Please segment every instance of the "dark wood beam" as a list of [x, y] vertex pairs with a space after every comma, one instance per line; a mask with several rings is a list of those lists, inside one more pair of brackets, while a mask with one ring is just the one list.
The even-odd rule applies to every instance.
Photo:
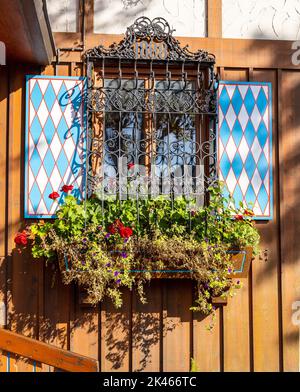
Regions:
[[206, 1], [207, 17], [207, 36], [211, 38], [221, 38], [222, 36], [222, 0], [208, 0]]

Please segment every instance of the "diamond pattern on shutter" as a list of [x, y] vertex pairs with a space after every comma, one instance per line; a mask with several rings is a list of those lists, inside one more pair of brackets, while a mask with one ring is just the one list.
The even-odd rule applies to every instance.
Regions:
[[272, 219], [273, 211], [272, 166], [272, 95], [270, 83], [243, 82], [226, 82], [220, 82], [219, 91], [219, 116], [218, 145], [219, 179], [225, 182], [227, 189], [233, 196], [237, 204], [241, 201], [247, 204], [253, 203], [255, 216], [256, 219]]
[[[59, 205], [63, 202], [64, 195], [60, 190], [64, 184], [73, 185], [74, 189], [71, 193], [80, 199], [84, 198], [85, 148], [86, 119], [85, 111], [85, 78], [80, 77], [44, 76], [34, 76], [28, 75], [26, 82], [26, 131], [25, 154], [25, 205], [24, 214], [26, 218], [53, 218]], [[49, 194], [55, 191], [60, 194], [60, 198], [54, 201], [49, 198]]]

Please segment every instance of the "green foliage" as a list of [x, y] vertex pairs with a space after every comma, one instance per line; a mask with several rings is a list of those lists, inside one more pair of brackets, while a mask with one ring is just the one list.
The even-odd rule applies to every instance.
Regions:
[[[224, 198], [221, 184], [209, 189], [209, 202], [207, 206], [197, 208], [195, 200], [187, 200], [182, 197], [171, 200], [162, 196], [152, 199], [129, 200], [121, 201], [111, 198], [103, 201], [93, 198], [82, 204], [73, 196], [67, 196], [57, 215], [57, 219], [51, 222], [40, 221], [32, 224], [29, 228], [32, 245], [32, 253], [35, 258], [45, 257], [51, 262], [58, 263], [64, 283], [68, 284], [73, 281], [85, 287], [94, 303], [101, 301], [104, 296], [109, 296], [118, 308], [122, 305], [122, 287], [136, 288], [142, 302], [146, 302], [143, 289], [144, 284], [152, 278], [152, 271], [160, 269], [182, 269], [192, 271], [191, 278], [197, 281], [197, 295], [192, 309], [208, 314], [213, 312], [212, 298], [218, 296], [230, 296], [240, 286], [235, 284], [229, 276], [232, 266], [227, 250], [236, 247], [252, 246], [257, 254], [259, 240], [259, 236], [253, 224], [250, 211], [242, 205], [236, 210], [232, 198]], [[143, 273], [133, 272], [143, 270]]]

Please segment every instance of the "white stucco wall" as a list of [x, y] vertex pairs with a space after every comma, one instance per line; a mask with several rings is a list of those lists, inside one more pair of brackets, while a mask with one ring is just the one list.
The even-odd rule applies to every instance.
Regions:
[[77, 32], [78, 18], [79, 0], [47, 0], [47, 8], [52, 30], [55, 32]]
[[94, 0], [95, 6], [94, 29], [95, 33], [123, 34], [128, 26], [132, 24], [135, 19], [140, 16], [146, 16], [151, 19], [159, 16], [165, 18], [170, 24], [172, 28], [176, 29], [173, 35], [180, 36], [203, 37], [206, 35], [206, 17], [205, 0]]
[[222, 0], [223, 26], [223, 38], [244, 38], [267, 39], [296, 40], [300, 39], [300, 0]]

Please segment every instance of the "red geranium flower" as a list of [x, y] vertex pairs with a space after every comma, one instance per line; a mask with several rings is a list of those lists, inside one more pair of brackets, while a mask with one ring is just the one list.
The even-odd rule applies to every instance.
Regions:
[[120, 219], [116, 219], [114, 223], [115, 226], [119, 229], [122, 227], [124, 227], [124, 225]]
[[120, 231], [121, 228], [124, 228], [124, 226], [121, 220], [120, 219], [116, 219], [113, 223], [108, 226], [108, 232], [111, 234], [115, 234], [119, 231]]
[[234, 219], [235, 217], [235, 220], [239, 220], [240, 221], [244, 219], [243, 216], [244, 215], [238, 214], [239, 215], [235, 215]]
[[49, 198], [53, 200], [54, 200], [60, 197], [60, 195], [56, 192], [51, 192], [53, 193], [49, 194]]
[[68, 193], [68, 192], [73, 190], [74, 186], [72, 185], [63, 185], [63, 187], [61, 189], [62, 192]]
[[134, 167], [134, 163], [129, 163], [128, 166], [128, 170], [132, 169]]
[[14, 239], [14, 242], [18, 245], [25, 245], [23, 246], [27, 245], [27, 235], [26, 231], [24, 231], [20, 233], [20, 232], [17, 233]]
[[114, 225], [115, 224], [112, 224], [108, 226], [108, 232], [111, 234], [116, 234], [117, 231]]
[[128, 238], [133, 235], [133, 230], [129, 227], [121, 227], [119, 230], [120, 236], [123, 238]]

